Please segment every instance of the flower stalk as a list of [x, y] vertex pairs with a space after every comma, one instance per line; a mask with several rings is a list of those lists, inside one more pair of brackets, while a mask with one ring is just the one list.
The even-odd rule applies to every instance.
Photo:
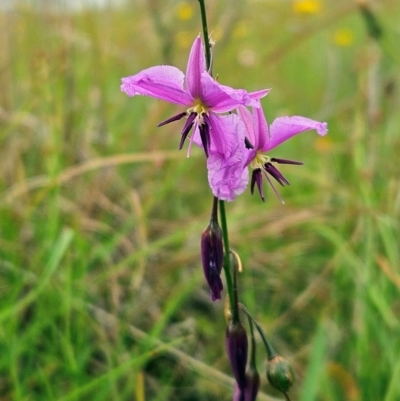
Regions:
[[[219, 202], [220, 210], [219, 210], [221, 221], [223, 235], [223, 239], [225, 254], [223, 267], [226, 280], [226, 283], [229, 300], [230, 308], [233, 313], [234, 309], [234, 300], [233, 287], [231, 274], [230, 257], [229, 237], [228, 232], [227, 221], [224, 201], [220, 200]], [[210, 67], [211, 69], [211, 48], [208, 31], [206, 10], [205, 5], [205, 0], [199, 0], [202, 25], [204, 44], [206, 64], [206, 70], [211, 74]], [[218, 198], [214, 197], [214, 201]]]
[[219, 211], [221, 222], [223, 236], [224, 250], [225, 250], [224, 261], [223, 267], [226, 280], [226, 283], [229, 300], [230, 309], [234, 314], [234, 307], [235, 309], [234, 300], [234, 291], [231, 273], [230, 255], [229, 246], [229, 239], [225, 206], [225, 202], [220, 200], [218, 205], [220, 206]]
[[242, 304], [239, 304], [240, 310], [241, 310], [246, 313], [247, 316], [249, 320], [249, 322], [252, 321], [260, 335], [265, 347], [267, 353], [268, 359], [272, 359], [278, 355], [265, 335], [265, 334], [262, 328], [259, 324], [249, 312], [246, 307]]
[[201, 16], [204, 41], [205, 48], [206, 66], [207, 71], [209, 71], [211, 76], [210, 66], [211, 68], [211, 48], [209, 38], [207, 23], [206, 11], [205, 6], [205, 0], [197, 0], [199, 1]]
[[234, 259], [232, 264], [233, 266], [233, 302], [232, 317], [229, 322], [226, 331], [226, 350], [239, 391], [240, 394], [239, 401], [245, 401], [244, 396], [247, 384], [246, 370], [248, 351], [248, 342], [246, 330], [240, 319], [236, 277], [238, 264], [237, 256], [232, 252], [231, 254]]

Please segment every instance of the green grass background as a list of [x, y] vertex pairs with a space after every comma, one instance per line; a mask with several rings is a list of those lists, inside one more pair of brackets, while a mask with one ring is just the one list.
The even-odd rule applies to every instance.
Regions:
[[[185, 151], [177, 151], [180, 123], [156, 128], [157, 123], [182, 109], [147, 97], [129, 98], [119, 90], [120, 79], [153, 65], [172, 64], [185, 71], [189, 47], [201, 28], [197, 1], [132, 1], [120, 8], [85, 9], [72, 13], [63, 8], [52, 10], [53, 1], [17, 2], [12, 10], [0, 12], [0, 401], [87, 400], [231, 400], [233, 381], [225, 353], [223, 302], [212, 303], [202, 275], [199, 251], [200, 234], [208, 222], [212, 203], [202, 151], [194, 148], [188, 160]], [[290, 393], [293, 401], [398, 401], [400, 397], [400, 259], [399, 245], [400, 183], [400, 56], [399, 3], [395, 0], [376, 1], [371, 5], [384, 33], [378, 42], [369, 36], [356, 1], [321, 1], [315, 13], [298, 13], [291, 1], [207, 1], [209, 26], [215, 38], [214, 71], [221, 83], [250, 90], [273, 88], [262, 104], [269, 122], [278, 115], [302, 115], [329, 123], [329, 135], [322, 140], [313, 132], [305, 133], [274, 150], [272, 156], [304, 161], [304, 166], [281, 167], [291, 185], [279, 191], [287, 204], [281, 205], [268, 188], [265, 204], [247, 191], [227, 207], [231, 246], [241, 255], [244, 270], [240, 277], [240, 298], [263, 327], [274, 347], [292, 363], [297, 379]], [[258, 364], [263, 379], [261, 401], [281, 397], [265, 379], [265, 353], [259, 341]]]

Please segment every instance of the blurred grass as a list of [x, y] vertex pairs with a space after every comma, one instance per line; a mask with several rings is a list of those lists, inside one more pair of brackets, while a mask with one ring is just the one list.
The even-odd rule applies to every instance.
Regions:
[[[175, 107], [147, 98], [129, 99], [119, 91], [120, 78], [152, 65], [171, 63], [184, 70], [189, 47], [201, 28], [197, 11], [192, 2], [154, 1], [133, 2], [121, 8], [85, 9], [76, 13], [50, 11], [48, 2], [17, 3], [13, 10], [1, 12], [0, 95], [0, 400], [231, 400], [232, 380], [224, 349], [224, 323], [221, 304], [212, 304], [202, 276], [199, 254], [199, 236], [208, 221], [211, 206], [203, 155], [194, 149], [190, 158], [176, 151], [178, 140], [177, 124], [155, 129], [156, 123], [173, 114]], [[399, 245], [400, 171], [397, 160], [400, 149], [398, 22], [399, 6], [395, 0], [380, 1], [373, 8], [384, 32], [378, 43], [369, 37], [355, 2], [317, 2], [313, 12], [301, 10], [293, 2], [271, 1], [209, 2], [209, 24], [217, 43], [214, 69], [221, 83], [248, 89], [273, 88], [263, 103], [268, 120], [284, 114], [297, 114], [329, 122], [330, 133], [325, 139], [307, 133], [281, 146], [275, 156], [305, 161], [304, 167], [287, 167], [284, 172], [293, 185], [281, 190], [286, 206], [269, 196], [265, 205], [247, 193], [227, 207], [232, 247], [241, 255], [245, 270], [240, 280], [242, 300], [264, 327], [276, 349], [292, 362], [298, 378], [291, 398], [305, 400], [399, 400], [398, 380], [400, 352], [400, 262]], [[279, 397], [264, 380], [263, 391]], [[260, 347], [258, 368], [264, 369]]]

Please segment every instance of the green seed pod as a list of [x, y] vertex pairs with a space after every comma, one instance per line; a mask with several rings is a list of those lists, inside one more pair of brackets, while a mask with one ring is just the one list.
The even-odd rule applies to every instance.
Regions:
[[294, 381], [294, 375], [292, 369], [289, 364], [285, 359], [278, 355], [276, 355], [268, 360], [267, 367], [267, 377], [271, 385], [276, 389], [284, 393], [285, 394], [289, 389], [292, 385]]

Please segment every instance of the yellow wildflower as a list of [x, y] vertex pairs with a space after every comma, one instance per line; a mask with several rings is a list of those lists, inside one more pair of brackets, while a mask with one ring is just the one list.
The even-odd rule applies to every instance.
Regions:
[[322, 8], [322, 5], [320, 0], [294, 0], [293, 5], [293, 10], [295, 13], [302, 14], [316, 14], [320, 12]]
[[184, 1], [184, 2], [179, 3], [176, 8], [176, 14], [179, 20], [190, 20], [192, 17], [194, 13], [193, 6], [188, 2]]
[[339, 46], [346, 47], [350, 46], [353, 42], [353, 31], [349, 29], [344, 28], [342, 29], [338, 29], [334, 34], [333, 39], [335, 44]]

